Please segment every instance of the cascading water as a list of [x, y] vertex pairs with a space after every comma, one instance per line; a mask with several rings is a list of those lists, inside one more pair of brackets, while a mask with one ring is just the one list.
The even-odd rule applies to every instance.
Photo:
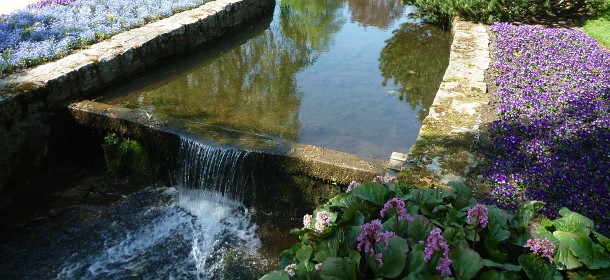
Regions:
[[[112, 208], [110, 217], [97, 219], [80, 224], [75, 234], [81, 237], [88, 232], [99, 231], [99, 239], [86, 242], [72, 240], [75, 251], [60, 267], [56, 279], [122, 279], [133, 277], [148, 279], [156, 278], [171, 279], [220, 279], [249, 278], [257, 274], [256, 266], [266, 267], [265, 260], [261, 260], [258, 252], [261, 246], [261, 241], [256, 235], [256, 225], [252, 223], [252, 215], [243, 205], [216, 192], [205, 190], [166, 188], [147, 188], [130, 196]], [[232, 268], [239, 267], [243, 275], [227, 275], [234, 272]]]
[[[253, 178], [245, 166], [248, 151], [211, 147], [182, 137], [180, 146], [179, 167], [174, 177], [176, 187], [168, 189], [147, 189], [130, 197], [117, 207], [126, 210], [104, 230], [102, 243], [97, 245], [100, 251], [85, 255], [77, 254], [67, 260], [57, 278], [62, 279], [84, 278], [107, 279], [125, 278], [133, 275], [156, 278], [181, 279], [185, 278], [210, 279], [224, 279], [249, 278], [261, 272], [256, 270], [270, 265], [260, 257], [261, 240], [256, 235], [257, 226], [252, 222], [252, 212], [243, 205], [244, 196], [255, 191], [251, 187]], [[152, 204], [140, 207], [131, 204], [143, 204], [142, 197]]]
[[[63, 185], [61, 193], [32, 215], [1, 221], [4, 228], [0, 235], [0, 276], [10, 279], [253, 279], [276, 267], [276, 259], [284, 245], [281, 240], [289, 240], [287, 233], [294, 223], [244, 205], [243, 199], [253, 193], [254, 171], [249, 170], [254, 155], [244, 151], [209, 147], [191, 140], [183, 139], [180, 149], [180, 166], [175, 172], [175, 184], [171, 187], [139, 181], [135, 183], [112, 174], [101, 178], [94, 176], [76, 179], [74, 174], [67, 175], [72, 185]], [[86, 186], [95, 186], [98, 192]]]
[[181, 138], [180, 148], [179, 167], [175, 175], [175, 184], [184, 188], [203, 189], [212, 190], [238, 201], [242, 203], [247, 196], [255, 195], [254, 177], [251, 170], [247, 165], [248, 152], [244, 150], [215, 147], [209, 146], [190, 139]]

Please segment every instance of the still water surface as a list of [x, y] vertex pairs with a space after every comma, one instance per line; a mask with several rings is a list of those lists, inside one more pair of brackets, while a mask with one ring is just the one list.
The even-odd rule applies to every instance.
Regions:
[[394, 151], [406, 152], [415, 141], [422, 121], [433, 100], [448, 63], [450, 40], [450, 32], [409, 17], [413, 7], [402, 5], [400, 0], [310, 0], [282, 0], [277, 3], [273, 16], [238, 31], [215, 43], [212, 47], [158, 68], [142, 76], [103, 92], [97, 100], [143, 111], [158, 121], [172, 119], [172, 126], [189, 133], [204, 135], [210, 127], [218, 127], [306, 144], [310, 144], [385, 160]]

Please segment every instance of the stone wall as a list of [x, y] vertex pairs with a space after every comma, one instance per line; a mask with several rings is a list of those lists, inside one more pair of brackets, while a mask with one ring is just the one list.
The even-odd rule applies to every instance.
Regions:
[[57, 123], [61, 124], [57, 108], [63, 103], [144, 71], [173, 56], [190, 51], [212, 42], [216, 38], [230, 31], [240, 24], [255, 19], [273, 10], [275, 0], [215, 0], [194, 9], [177, 14], [171, 17], [142, 27], [118, 34], [109, 39], [86, 48], [57, 61], [0, 78], [0, 191], [27, 178], [42, 168], [53, 158], [53, 153], [61, 157], [61, 151], [55, 151], [53, 135], [58, 134], [56, 142], [62, 142], [62, 132], [55, 129]]
[[[237, 150], [246, 150], [260, 160], [250, 169], [265, 169], [264, 172], [280, 174], [290, 174], [303, 175], [321, 181], [331, 181], [343, 185], [348, 185], [352, 180], [369, 181], [374, 177], [383, 172], [386, 164], [382, 161], [314, 146], [266, 138], [253, 134], [219, 130], [212, 133], [204, 139], [196, 140], [210, 147], [232, 147]], [[98, 135], [105, 135], [112, 132], [134, 139], [140, 142], [157, 157], [153, 160], [160, 162], [164, 170], [173, 169], [169, 165], [179, 160], [175, 158], [179, 153], [179, 141], [180, 137], [195, 139], [200, 137], [181, 131], [174, 131], [165, 125], [165, 121], [157, 121], [148, 117], [142, 112], [117, 106], [85, 100], [80, 102], [75, 102], [69, 106], [70, 113], [78, 124]]]
[[395, 161], [395, 170], [400, 170], [400, 177], [411, 184], [420, 187], [427, 187], [443, 185], [449, 181], [465, 182], [474, 186], [479, 172], [478, 168], [485, 159], [482, 144], [485, 137], [485, 129], [496, 116], [494, 108], [490, 102], [490, 98], [485, 80], [485, 72], [490, 62], [488, 47], [490, 41], [485, 25], [461, 21], [457, 19], [453, 23], [453, 40], [450, 53], [450, 61], [436, 96], [427, 116], [424, 120], [415, 144], [407, 154], [396, 153], [390, 162]]

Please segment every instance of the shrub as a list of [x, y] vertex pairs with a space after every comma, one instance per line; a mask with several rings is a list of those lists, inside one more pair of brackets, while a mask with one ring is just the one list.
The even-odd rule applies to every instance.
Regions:
[[334, 197], [314, 211], [313, 215], [305, 215], [303, 228], [291, 230], [292, 234], [299, 236], [300, 242], [282, 252], [279, 258], [279, 270], [263, 276], [262, 280], [277, 279], [374, 279], [388, 278], [405, 279], [438, 279], [450, 276], [456, 279], [559, 279], [563, 277], [605, 279], [610, 276], [610, 240], [594, 230], [595, 226], [590, 219], [564, 208], [560, 213], [561, 217], [552, 221], [538, 213], [545, 204], [536, 200], [521, 204], [514, 213], [507, 212], [496, 207], [479, 204], [465, 185], [453, 182], [445, 189], [414, 189], [396, 182], [383, 184], [372, 182], [362, 184]]
[[458, 16], [464, 19], [474, 21], [492, 23], [498, 21], [521, 21], [550, 16], [563, 16], [568, 17], [577, 14], [594, 14], [608, 4], [603, 0], [406, 0], [406, 3], [416, 6], [419, 10], [420, 15], [428, 18], [433, 21], [443, 21], [451, 17]]

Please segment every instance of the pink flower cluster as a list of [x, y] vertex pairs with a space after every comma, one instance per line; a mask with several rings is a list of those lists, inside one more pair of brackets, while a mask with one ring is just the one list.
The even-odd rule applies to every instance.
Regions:
[[468, 223], [477, 223], [481, 225], [482, 228], [487, 227], [488, 223], [488, 209], [482, 204], [478, 204], [472, 208], [468, 210], [468, 214], [467, 217]]
[[430, 233], [427, 239], [427, 244], [424, 250], [424, 260], [427, 262], [431, 260], [432, 254], [436, 251], [442, 251], [442, 256], [441, 263], [435, 268], [441, 272], [441, 277], [446, 277], [451, 275], [450, 264], [451, 266], [452, 261], [449, 257], [449, 249], [448, 245], [442, 236], [442, 230], [438, 228], [434, 228]]
[[383, 267], [382, 257], [382, 253], [375, 252], [375, 243], [382, 243], [382, 249], [386, 249], [389, 245], [389, 239], [396, 235], [392, 232], [381, 232], [382, 224], [380, 220], [374, 220], [369, 223], [363, 224], [361, 233], [357, 239], [358, 241], [357, 249], [360, 250], [364, 247], [364, 250], [367, 256], [374, 258], [376, 260], [379, 267]]
[[321, 211], [316, 214], [316, 220], [315, 229], [320, 233], [322, 233], [326, 227], [327, 226], [332, 222], [331, 217], [329, 213], [325, 211]]
[[284, 269], [285, 273], [286, 271], [290, 277], [294, 277], [296, 274], [297, 269], [297, 265], [293, 263], [294, 264], [287, 265]]
[[528, 239], [524, 247], [529, 248], [533, 252], [540, 255], [541, 256], [547, 258], [552, 264], [553, 260], [553, 257], [554, 253], [555, 245], [551, 242], [545, 237], [546, 238], [540, 238]]
[[380, 212], [380, 217], [385, 217], [386, 213], [390, 210], [394, 210], [398, 216], [398, 220], [401, 221], [406, 219], [407, 221], [412, 222], [412, 217], [408, 214], [406, 212], [404, 201], [398, 198], [395, 197], [387, 201], [383, 208]]
[[303, 220], [303, 224], [305, 228], [310, 228], [311, 223], [312, 215], [306, 214], [305, 216], [304, 214]]
[[384, 177], [380, 175], [379, 175], [375, 177], [374, 177], [372, 181], [378, 183], [383, 184], [387, 184], [396, 183], [397, 179], [397, 177], [393, 176], [388, 177]]
[[346, 192], [350, 192], [355, 188], [360, 185], [361, 185], [361, 183], [357, 181], [352, 181], [348, 186], [346, 190]]

